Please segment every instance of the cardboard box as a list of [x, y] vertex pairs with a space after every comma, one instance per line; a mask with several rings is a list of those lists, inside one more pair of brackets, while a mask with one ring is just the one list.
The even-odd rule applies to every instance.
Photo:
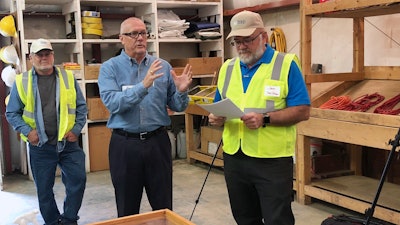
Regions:
[[187, 65], [185, 64], [189, 64], [193, 67], [192, 68], [193, 75], [197, 75], [214, 74], [214, 72], [219, 71], [220, 68], [222, 64], [222, 57], [200, 57], [198, 58], [191, 58], [175, 59], [171, 59], [170, 65], [171, 63], [172, 67], [184, 67]]
[[87, 97], [87, 101], [88, 115], [88, 119], [93, 120], [105, 120], [109, 118], [109, 112], [102, 102], [100, 98], [101, 97]]
[[150, 212], [138, 214], [130, 216], [121, 217], [116, 219], [109, 220], [101, 222], [91, 223], [87, 225], [146, 225], [184, 225], [195, 225], [195, 224], [186, 219], [174, 212], [168, 209], [164, 209], [162, 210], [158, 210]]
[[88, 128], [89, 150], [90, 171], [92, 172], [96, 171], [109, 170], [109, 161], [108, 154], [109, 144], [111, 136], [111, 129], [107, 128], [105, 124], [91, 124]]
[[101, 65], [102, 64], [89, 64], [84, 66], [84, 76], [86, 80], [97, 80], [98, 78]]
[[[223, 128], [221, 127], [206, 126], [202, 126], [201, 129], [201, 152], [210, 155], [214, 156], [218, 146], [220, 142], [221, 141]], [[218, 149], [217, 158], [223, 159], [223, 151], [222, 146]]]

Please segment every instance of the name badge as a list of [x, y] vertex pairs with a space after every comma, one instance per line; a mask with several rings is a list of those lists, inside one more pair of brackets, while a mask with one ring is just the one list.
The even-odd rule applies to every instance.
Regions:
[[122, 87], [122, 91], [129, 89], [133, 87], [133, 85], [123, 85]]
[[280, 95], [280, 87], [278, 86], [265, 86], [264, 92], [264, 96], [277, 97], [281, 96]]

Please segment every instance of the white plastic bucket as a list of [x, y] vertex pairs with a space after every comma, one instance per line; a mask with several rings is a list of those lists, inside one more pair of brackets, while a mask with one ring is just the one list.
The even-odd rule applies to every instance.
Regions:
[[175, 159], [176, 157], [176, 139], [174, 133], [172, 131], [168, 130], [167, 133], [168, 131], [168, 135], [170, 139], [171, 145], [171, 153], [172, 159]]
[[183, 159], [185, 159], [187, 157], [186, 146], [186, 136], [184, 131], [182, 129], [177, 135], [177, 154], [178, 158]]

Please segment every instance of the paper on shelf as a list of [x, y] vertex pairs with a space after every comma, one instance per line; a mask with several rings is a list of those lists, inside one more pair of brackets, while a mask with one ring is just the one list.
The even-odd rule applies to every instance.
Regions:
[[239, 118], [244, 115], [244, 112], [239, 108], [228, 98], [222, 100], [212, 104], [196, 104], [199, 106], [209, 112], [212, 113], [217, 116], [222, 116], [227, 118], [228, 119]]

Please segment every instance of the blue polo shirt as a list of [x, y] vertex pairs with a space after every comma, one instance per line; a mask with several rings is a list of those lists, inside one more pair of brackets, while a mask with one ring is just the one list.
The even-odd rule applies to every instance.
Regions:
[[[310, 99], [308, 93], [301, 70], [296, 63], [292, 61], [289, 72], [288, 81], [289, 91], [286, 100], [287, 107], [297, 106], [302, 105], [310, 105]], [[249, 69], [246, 64], [242, 62], [240, 62], [241, 71], [243, 87], [244, 92], [246, 92], [248, 86], [253, 76], [258, 69], [261, 64], [267, 64], [271, 63], [275, 50], [271, 48], [267, 43], [266, 46], [266, 50], [261, 58]], [[217, 102], [221, 100], [221, 96], [219, 90], [215, 94], [214, 102]]]

